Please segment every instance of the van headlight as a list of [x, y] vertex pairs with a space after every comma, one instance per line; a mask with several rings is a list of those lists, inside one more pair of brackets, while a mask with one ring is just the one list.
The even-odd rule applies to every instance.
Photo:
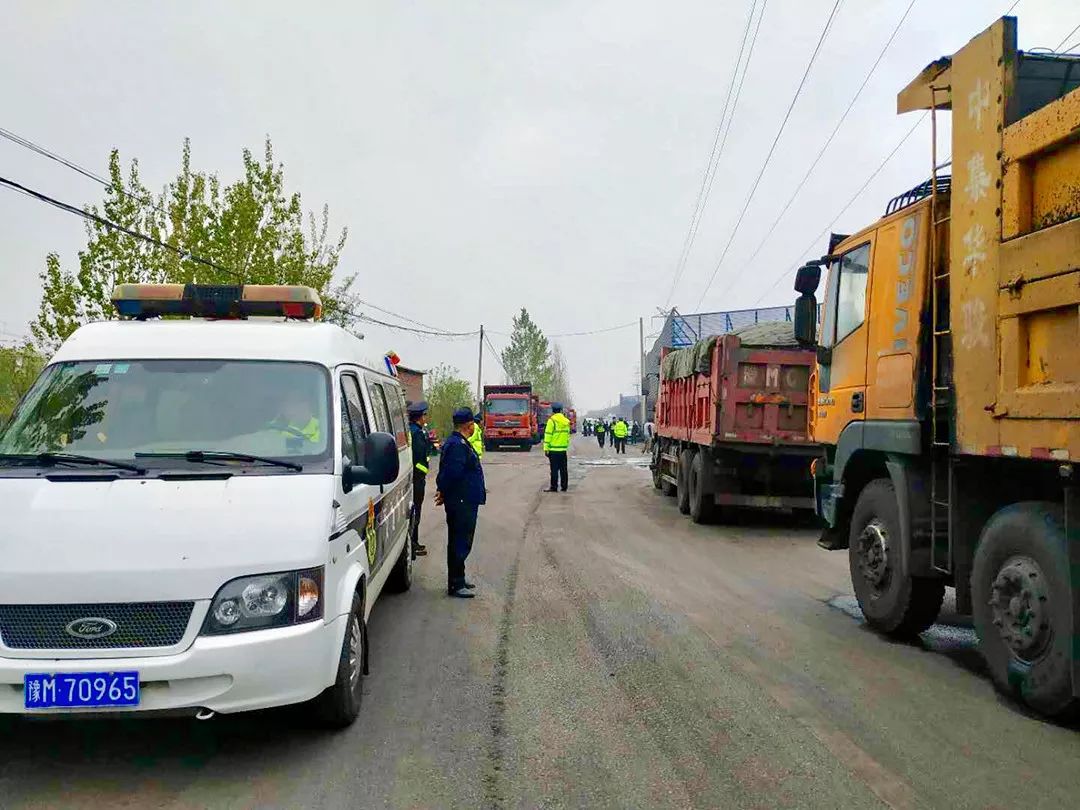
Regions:
[[201, 631], [201, 635], [217, 635], [279, 627], [308, 622], [322, 618], [324, 569], [320, 567], [306, 570], [241, 577], [230, 581], [220, 588], [213, 600]]

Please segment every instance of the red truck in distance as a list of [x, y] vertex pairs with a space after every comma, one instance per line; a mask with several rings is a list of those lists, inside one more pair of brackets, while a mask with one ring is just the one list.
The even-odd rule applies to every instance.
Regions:
[[755, 324], [675, 352], [662, 352], [660, 385], [655, 418], [656, 436], [652, 465], [654, 486], [668, 495], [677, 496], [678, 509], [698, 523], [707, 522], [722, 511], [740, 507], [777, 508], [812, 510], [815, 505], [809, 461], [821, 450], [809, 440], [809, 380], [816, 354], [796, 344], [791, 322]]
[[536, 410], [530, 383], [501, 385], [485, 385], [483, 389], [483, 429], [484, 447], [487, 451], [510, 446], [531, 450], [537, 430]]
[[575, 409], [572, 408], [567, 410], [566, 414], [570, 423], [570, 430], [571, 434], [575, 434], [577, 431], [577, 417]]

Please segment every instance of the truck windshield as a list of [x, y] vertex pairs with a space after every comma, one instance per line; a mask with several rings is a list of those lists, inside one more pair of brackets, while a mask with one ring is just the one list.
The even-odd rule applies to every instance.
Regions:
[[183, 454], [197, 449], [310, 462], [329, 458], [330, 437], [328, 372], [316, 365], [296, 362], [203, 360], [141, 360], [133, 361], [83, 361], [55, 363], [44, 370], [0, 435], [0, 456], [35, 456], [41, 453], [66, 453], [129, 462], [139, 454], [180, 454], [180, 458], [139, 458], [140, 467], [190, 464]]
[[529, 407], [529, 400], [522, 398], [499, 398], [487, 400], [485, 404], [485, 412], [495, 415], [524, 415], [528, 413]]

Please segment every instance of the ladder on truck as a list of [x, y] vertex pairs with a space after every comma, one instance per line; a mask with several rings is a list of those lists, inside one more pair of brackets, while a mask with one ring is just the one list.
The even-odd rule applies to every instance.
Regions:
[[950, 454], [955, 394], [952, 371], [952, 334], [950, 318], [950, 270], [943, 260], [938, 244], [939, 228], [950, 220], [950, 209], [941, 199], [944, 178], [938, 176], [941, 170], [949, 166], [949, 162], [939, 165], [937, 159], [937, 93], [949, 93], [950, 87], [931, 86], [932, 160], [930, 222], [930, 263], [932, 351], [930, 435], [931, 466], [930, 483], [930, 560], [932, 569], [945, 574], [952, 572], [951, 508], [953, 489], [953, 480]]

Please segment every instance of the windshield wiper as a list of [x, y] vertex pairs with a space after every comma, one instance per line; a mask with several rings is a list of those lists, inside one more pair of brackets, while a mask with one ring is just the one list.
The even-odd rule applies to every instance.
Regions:
[[181, 452], [137, 452], [133, 455], [137, 458], [176, 458], [194, 462], [203, 462], [226, 461], [230, 460], [263, 463], [302, 472], [303, 466], [298, 463], [275, 458], [255, 455], [240, 452], [209, 450], [189, 450]]
[[139, 466], [133, 464], [90, 456], [57, 452], [45, 452], [37, 454], [0, 454], [0, 461], [18, 461], [53, 466], [60, 463], [96, 465], [109, 467], [143, 474], [147, 471]]

